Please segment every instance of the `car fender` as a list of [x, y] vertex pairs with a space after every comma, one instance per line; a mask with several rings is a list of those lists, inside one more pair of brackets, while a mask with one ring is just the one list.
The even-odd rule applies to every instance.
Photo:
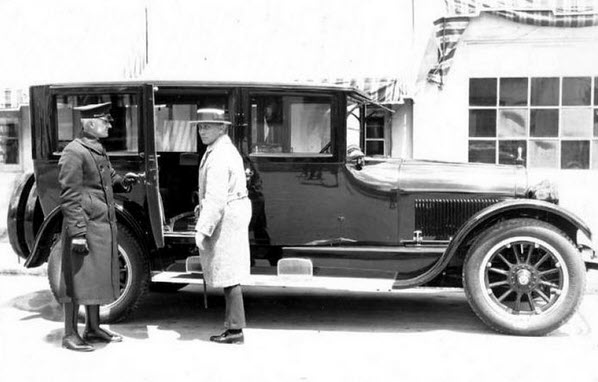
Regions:
[[551, 223], [566, 232], [574, 242], [580, 246], [576, 238], [576, 232], [570, 232], [574, 229], [580, 231], [591, 240], [591, 230], [581, 219], [571, 212], [557, 205], [543, 201], [531, 199], [510, 199], [492, 205], [480, 211], [464, 223], [451, 240], [444, 253], [437, 263], [427, 271], [413, 279], [396, 281], [393, 288], [402, 288], [425, 284], [440, 274], [463, 246], [468, 244], [479, 233], [499, 219], [522, 217], [530, 217]]
[[49, 253], [49, 248], [52, 244], [53, 240], [53, 235], [60, 232], [63, 218], [60, 206], [58, 206], [51, 211], [45, 218], [44, 221], [40, 227], [30, 254], [24, 264], [25, 268], [32, 268], [40, 266], [47, 261]]
[[[27, 268], [32, 268], [40, 266], [47, 261], [49, 253], [49, 248], [53, 242], [53, 236], [61, 231], [63, 215], [60, 206], [56, 206], [48, 215], [41, 226], [37, 235], [31, 252], [24, 265]], [[143, 230], [132, 215], [121, 205], [117, 204], [115, 208], [117, 220], [132, 229], [137, 238], [142, 238], [144, 234]], [[138, 240], [144, 250], [148, 250], [145, 240]]]
[[34, 174], [31, 172], [27, 172], [20, 177], [16, 182], [9, 200], [7, 218], [7, 232], [10, 244], [16, 254], [23, 258], [27, 258], [30, 253], [25, 230], [25, 215], [29, 198], [35, 184]]
[[577, 238], [576, 231], [579, 230], [591, 240], [591, 231], [585, 222], [573, 213], [557, 205], [544, 201], [532, 199], [512, 199], [497, 203], [486, 208], [480, 211], [469, 219], [459, 230], [455, 236], [451, 241], [445, 253], [446, 262], [451, 259], [462, 245], [468, 243], [468, 239], [484, 228], [500, 218], [533, 217], [553, 224], [558, 228], [564, 231], [570, 236], [571, 240], [577, 243]]

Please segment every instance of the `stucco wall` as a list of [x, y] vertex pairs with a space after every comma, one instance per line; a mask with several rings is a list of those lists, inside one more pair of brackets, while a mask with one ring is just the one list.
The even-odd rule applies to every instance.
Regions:
[[[494, 16], [483, 15], [470, 23], [457, 49], [453, 65], [442, 89], [433, 84], [420, 84], [414, 106], [414, 157], [419, 158], [466, 162], [468, 158], [468, 102], [469, 78], [476, 77], [577, 76], [597, 76], [598, 70], [598, 27], [582, 28], [560, 28], [538, 27], [514, 23]], [[531, 183], [547, 178], [552, 179], [559, 187], [562, 205], [584, 219], [598, 236], [598, 204], [595, 191], [598, 187], [598, 170], [551, 170], [529, 169]]]

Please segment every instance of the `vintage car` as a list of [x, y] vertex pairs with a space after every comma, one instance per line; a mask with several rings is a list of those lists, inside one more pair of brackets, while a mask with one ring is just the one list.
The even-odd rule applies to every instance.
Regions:
[[206, 148], [198, 138], [194, 121], [198, 107], [216, 107], [228, 110], [232, 124], [229, 133], [245, 161], [248, 189], [254, 213], [250, 224], [251, 274], [246, 285], [298, 287], [390, 292], [417, 286], [462, 286], [475, 313], [491, 328], [503, 333], [541, 336], [558, 328], [572, 316], [581, 302], [585, 286], [586, 259], [592, 257], [590, 228], [577, 217], [559, 206], [556, 191], [550, 183], [529, 184], [525, 167], [363, 157], [359, 149], [365, 144], [364, 131], [368, 109], [380, 107], [357, 89], [333, 85], [184, 82], [123, 82], [115, 83], [43, 85], [30, 88], [34, 174], [26, 175], [14, 192], [9, 209], [9, 237], [14, 250], [26, 260], [25, 267], [37, 267], [47, 262], [51, 288], [55, 289], [57, 276], [57, 241], [62, 219], [59, 203], [58, 162], [62, 148], [81, 131], [76, 106], [111, 101], [114, 128], [103, 142], [118, 173], [137, 172], [144, 180], [129, 193], [116, 195], [122, 293], [117, 301], [101, 308], [102, 319], [109, 322], [125, 319], [135, 308], [148, 288], [172, 292], [190, 283], [202, 283], [201, 274], [193, 265], [197, 255], [194, 232], [199, 161]]

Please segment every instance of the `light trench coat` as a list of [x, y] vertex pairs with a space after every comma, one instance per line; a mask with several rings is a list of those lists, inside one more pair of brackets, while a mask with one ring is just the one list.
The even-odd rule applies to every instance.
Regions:
[[200, 252], [200, 259], [206, 283], [212, 287], [228, 287], [243, 283], [249, 275], [250, 269], [250, 258], [248, 228], [251, 216], [251, 203], [247, 196], [246, 179], [242, 158], [228, 136], [224, 134], [208, 147], [201, 161], [199, 171], [199, 187], [200, 213], [195, 229], [207, 236], [204, 242], [205, 249]]

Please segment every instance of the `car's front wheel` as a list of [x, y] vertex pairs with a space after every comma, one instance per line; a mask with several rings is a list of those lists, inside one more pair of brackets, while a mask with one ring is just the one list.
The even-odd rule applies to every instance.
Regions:
[[470, 249], [464, 263], [463, 274], [463, 281], [466, 294], [473, 310], [488, 326], [500, 332], [518, 335], [544, 335], [560, 327], [573, 315], [580, 304], [585, 286], [585, 268], [579, 253], [569, 238], [553, 225], [533, 219], [513, 219], [496, 224], [481, 234]]
[[[100, 318], [101, 322], [106, 323], [118, 322], [126, 318], [134, 311], [148, 287], [149, 279], [149, 268], [148, 261], [141, 247], [130, 230], [122, 224], [118, 224], [118, 249], [120, 294], [117, 300], [109, 304], [100, 306]], [[51, 290], [56, 297], [60, 278], [60, 265], [61, 247], [57, 239], [52, 246], [48, 262], [48, 277]], [[80, 309], [80, 316], [83, 317], [84, 310]]]

